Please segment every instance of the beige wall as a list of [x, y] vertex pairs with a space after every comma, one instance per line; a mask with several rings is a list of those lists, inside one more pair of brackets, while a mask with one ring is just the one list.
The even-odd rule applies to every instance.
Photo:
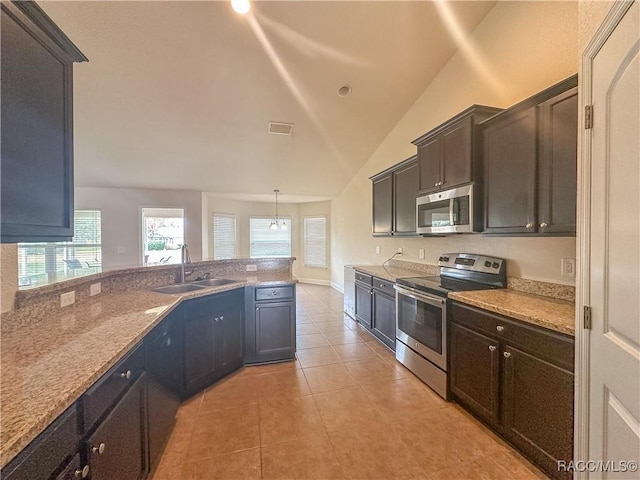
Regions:
[[[205, 194], [207, 207], [208, 243], [206, 249], [212, 258], [214, 253], [212, 232], [213, 228], [213, 214], [216, 213], [236, 215], [237, 235], [237, 257], [246, 259], [250, 256], [249, 233], [249, 216], [259, 216], [274, 217], [275, 207], [274, 203], [255, 202], [241, 201], [217, 197], [211, 194]], [[292, 217], [290, 226], [291, 232], [292, 256], [297, 258], [293, 265], [293, 275], [300, 280], [330, 282], [330, 270], [304, 267], [303, 262], [303, 218], [307, 215], [323, 215], [330, 216], [330, 202], [314, 202], [301, 204], [279, 203], [278, 211], [279, 216]]]
[[[475, 235], [450, 236], [442, 238], [376, 239], [371, 236], [371, 184], [368, 177], [414, 154], [416, 149], [410, 142], [472, 104], [480, 104], [507, 107], [577, 72], [578, 66], [578, 2], [498, 2], [459, 51], [440, 72], [336, 200], [332, 201], [332, 282], [343, 284], [343, 264], [380, 264], [402, 246], [405, 252], [402, 259], [435, 264], [440, 253], [460, 251], [491, 254], [508, 258], [508, 275], [564, 283], [575, 283], [570, 279], [560, 276], [560, 258], [575, 258], [575, 238], [492, 238]], [[426, 258], [419, 261], [418, 252], [420, 248], [425, 249]], [[381, 246], [381, 254], [375, 254], [376, 245]]]
[[200, 192], [191, 191], [114, 188], [75, 187], [75, 209], [99, 209], [102, 213], [102, 244], [103, 268], [108, 269], [116, 267], [138, 265], [142, 264], [142, 232], [141, 209], [146, 207], [169, 208], [182, 208], [185, 212], [185, 241], [188, 245], [193, 260], [202, 260], [202, 197]]
[[13, 309], [15, 299], [15, 295], [18, 290], [18, 256], [16, 244], [2, 244], [0, 248], [0, 311], [5, 312]]

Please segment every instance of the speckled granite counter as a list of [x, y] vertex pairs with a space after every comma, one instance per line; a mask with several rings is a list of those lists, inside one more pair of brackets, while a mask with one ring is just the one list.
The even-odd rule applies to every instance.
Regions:
[[426, 265], [420, 265], [425, 268], [421, 270], [415, 270], [392, 266], [382, 267], [384, 266], [360, 265], [354, 265], [353, 268], [358, 271], [393, 282], [400, 278], [433, 275], [439, 275], [439, 268], [434, 266]]
[[449, 294], [449, 298], [455, 300], [533, 324], [573, 336], [575, 335], [574, 313], [575, 307], [574, 303], [569, 301], [514, 291], [509, 289], [498, 289], [494, 290], [484, 290], [464, 292], [454, 292]]
[[130, 350], [163, 318], [183, 300], [244, 287], [248, 284], [257, 285], [289, 284], [295, 281], [288, 272], [259, 272], [250, 276], [231, 276], [237, 283], [203, 289], [182, 295], [168, 295], [141, 290], [103, 294], [51, 313], [41, 321], [22, 326], [2, 334], [0, 366], [1, 378], [0, 405], [0, 467], [3, 467]]

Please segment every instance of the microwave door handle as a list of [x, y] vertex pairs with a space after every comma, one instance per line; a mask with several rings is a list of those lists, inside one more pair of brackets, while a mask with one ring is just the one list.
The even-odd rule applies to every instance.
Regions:
[[450, 199], [449, 211], [450, 223], [451, 226], [454, 226], [454, 208], [455, 198], [451, 198], [453, 199]]

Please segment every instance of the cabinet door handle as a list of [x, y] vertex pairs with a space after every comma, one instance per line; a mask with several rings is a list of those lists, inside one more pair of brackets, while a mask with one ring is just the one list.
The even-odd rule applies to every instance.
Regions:
[[85, 479], [88, 477], [90, 469], [89, 465], [85, 465], [82, 469], [75, 470], [74, 474], [74, 478], [81, 479]]
[[525, 226], [525, 228], [529, 229], [533, 228], [533, 224], [531, 223], [527, 223]]
[[487, 348], [492, 352], [494, 352], [496, 350], [496, 346], [492, 345], [491, 345]]
[[500, 332], [504, 331], [505, 326], [499, 325], [497, 327], [496, 325], [496, 329], [499, 333]]
[[435, 187], [439, 186], [439, 182], [437, 182], [434, 184], [434, 188]]
[[99, 446], [95, 447], [97, 446], [92, 447], [92, 452], [94, 453], [103, 454], [105, 450], [106, 446], [105, 443], [100, 443]]
[[545, 228], [549, 225], [545, 222], [544, 222], [540, 224], [541, 229], [542, 228]]
[[278, 294], [277, 290], [273, 290], [272, 293], [273, 296], [276, 296]]
[[256, 311], [259, 311], [260, 309], [260, 307], [256, 307]]
[[509, 352], [503, 352], [503, 354], [505, 358], [509, 358], [511, 355], [511, 353]]
[[224, 320], [224, 316], [220, 316], [219, 319], [219, 321], [223, 321]]
[[131, 378], [132, 374], [131, 370], [127, 370], [126, 372], [121, 372], [119, 375], [120, 377], [128, 380]]

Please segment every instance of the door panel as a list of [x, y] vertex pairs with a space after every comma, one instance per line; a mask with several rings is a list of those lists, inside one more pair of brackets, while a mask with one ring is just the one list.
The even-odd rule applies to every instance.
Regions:
[[451, 127], [442, 134], [443, 142], [442, 176], [443, 182], [443, 188], [450, 188], [460, 184], [466, 183], [472, 181], [472, 126], [473, 118], [469, 117]]
[[393, 201], [392, 190], [393, 186], [392, 181], [392, 173], [382, 178], [373, 181], [373, 235], [390, 235], [392, 232], [392, 219]]
[[373, 325], [372, 324], [373, 333], [385, 344], [395, 350], [396, 324], [395, 311], [395, 298], [378, 292], [373, 289], [373, 303], [372, 307], [373, 311], [372, 315]]
[[[585, 297], [592, 309], [592, 330], [589, 340], [589, 460], [619, 461], [640, 460], [640, 242], [640, 161], [640, 65], [639, 6], [637, 1], [631, 5], [617, 4], [595, 38], [603, 38], [601, 48], [586, 56], [585, 62], [591, 60], [593, 127], [590, 135], [591, 157], [586, 161], [590, 180], [590, 198], [586, 205], [589, 217], [588, 243], [586, 271], [589, 276]], [[637, 478], [637, 472], [619, 472], [615, 478]]]
[[419, 177], [419, 188], [422, 193], [438, 190], [441, 177], [441, 165], [442, 161], [441, 154], [441, 136], [437, 135], [425, 144], [418, 147]]

